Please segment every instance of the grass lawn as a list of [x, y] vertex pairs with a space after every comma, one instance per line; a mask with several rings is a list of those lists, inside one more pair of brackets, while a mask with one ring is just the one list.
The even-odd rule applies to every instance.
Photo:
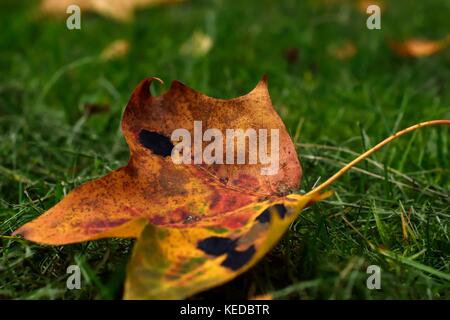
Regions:
[[[183, 4], [157, 7], [139, 11], [133, 23], [123, 24], [98, 15], [82, 14], [82, 30], [68, 31], [64, 19], [53, 19], [39, 15], [36, 1], [3, 0], [0, 5], [0, 180], [0, 299], [109, 299], [121, 297], [126, 264], [133, 244], [132, 240], [111, 239], [60, 247], [41, 246], [9, 235], [18, 227], [43, 213], [76, 186], [103, 175], [127, 163], [128, 150], [119, 128], [121, 114], [134, 87], [145, 77], [156, 76], [165, 80], [167, 86], [155, 88], [158, 94], [166, 90], [174, 78], [210, 96], [228, 98], [248, 93], [265, 73], [268, 77], [272, 101], [295, 141], [304, 172], [301, 189], [308, 192], [318, 180], [323, 181], [361, 152], [398, 130], [420, 121], [450, 118], [450, 57], [448, 49], [430, 57], [418, 59], [396, 57], [389, 48], [387, 41], [415, 37], [442, 39], [450, 32], [450, 1], [386, 1], [381, 30], [367, 30], [366, 15], [351, 1], [241, 1], [223, 0], [187, 1]], [[304, 211], [277, 246], [256, 267], [229, 283], [193, 298], [244, 298], [269, 293], [278, 299], [450, 299], [450, 272], [449, 129], [445, 127], [424, 129], [397, 140], [345, 175], [333, 186], [335, 196]], [[191, 56], [179, 51], [196, 30], [209, 35], [215, 44], [205, 56]], [[106, 62], [97, 58], [108, 44], [121, 37], [130, 41], [130, 51], [126, 56]], [[80, 264], [84, 276], [82, 290], [66, 290], [66, 268], [72, 264]], [[381, 290], [367, 290], [368, 265], [378, 265], [381, 269]], [[353, 58], [339, 60], [332, 52], [349, 41], [353, 42], [358, 51]], [[102, 112], [90, 113], [88, 105], [106, 106]]]

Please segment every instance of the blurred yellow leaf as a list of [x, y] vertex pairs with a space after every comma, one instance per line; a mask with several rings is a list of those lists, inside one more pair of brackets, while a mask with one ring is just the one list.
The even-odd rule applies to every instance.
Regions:
[[330, 55], [331, 56], [339, 60], [346, 60], [351, 58], [355, 56], [357, 52], [357, 48], [353, 42], [351, 41], [347, 41], [342, 44], [335, 46], [330, 46], [328, 50]]
[[185, 42], [183, 44], [180, 49], [180, 53], [183, 55], [195, 57], [200, 57], [205, 55], [209, 52], [213, 45], [213, 41], [211, 37], [201, 31], [195, 31], [189, 39]]
[[119, 39], [110, 43], [102, 52], [100, 56], [101, 60], [106, 61], [113, 60], [124, 56], [128, 54], [129, 50], [129, 42], [125, 39]]
[[67, 16], [66, 10], [69, 5], [78, 5], [82, 12], [94, 12], [124, 22], [129, 21], [133, 18], [135, 10], [147, 7], [165, 4], [181, 2], [183, 0], [42, 0], [41, 5], [41, 11], [47, 14], [59, 16]]

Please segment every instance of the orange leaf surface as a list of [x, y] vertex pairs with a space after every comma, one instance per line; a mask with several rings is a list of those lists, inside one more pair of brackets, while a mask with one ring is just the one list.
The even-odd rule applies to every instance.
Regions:
[[[229, 100], [217, 99], [206, 96], [176, 81], [166, 93], [158, 97], [152, 97], [149, 87], [156, 78], [150, 78], [141, 82], [132, 95], [122, 119], [122, 129], [131, 153], [128, 165], [115, 171], [104, 177], [80, 186], [40, 217], [18, 229], [15, 233], [35, 242], [58, 245], [110, 237], [138, 237], [142, 229], [142, 224], [136, 222], [140, 217], [157, 226], [184, 228], [207, 226], [211, 227], [236, 229], [246, 225], [254, 212], [246, 206], [271, 198], [276, 199], [297, 187], [301, 176], [301, 169], [294, 146], [281, 120], [272, 107], [265, 78], [247, 95]], [[174, 129], [185, 128], [194, 134], [193, 121], [200, 121], [209, 127], [224, 131], [228, 128], [256, 128], [279, 129], [279, 169], [276, 175], [261, 175], [262, 164], [246, 164], [176, 165], [170, 156], [173, 145], [170, 138]]]

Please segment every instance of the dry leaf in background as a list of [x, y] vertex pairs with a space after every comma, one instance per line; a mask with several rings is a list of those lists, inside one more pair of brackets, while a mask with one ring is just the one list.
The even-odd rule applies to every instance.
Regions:
[[201, 57], [207, 54], [213, 46], [213, 41], [211, 37], [201, 31], [195, 31], [190, 38], [183, 43], [180, 49], [180, 54], [193, 57]]
[[385, 10], [386, 6], [384, 2], [385, 1], [377, 0], [357, 0], [356, 2], [356, 6], [360, 12], [366, 14], [367, 12], [367, 8], [372, 5], [377, 5], [380, 9], [381, 13], [382, 12]]
[[120, 58], [125, 56], [128, 54], [130, 45], [129, 46], [129, 42], [125, 39], [119, 39], [112, 42], [102, 51], [100, 55], [100, 59], [104, 61], [108, 61]]
[[294, 65], [298, 64], [300, 55], [300, 51], [299, 49], [295, 47], [290, 47], [292, 48], [288, 48], [283, 51], [283, 55], [286, 61], [289, 65]]
[[250, 297], [249, 300], [274, 300], [272, 295], [269, 293], [267, 294], [261, 295]]
[[450, 35], [443, 39], [435, 41], [431, 40], [421, 39], [411, 39], [400, 42], [396, 42], [392, 41], [389, 44], [391, 48], [394, 52], [400, 56], [407, 57], [424, 57], [432, 55], [444, 49], [450, 42]]
[[331, 56], [339, 60], [347, 60], [355, 56], [357, 52], [357, 48], [353, 42], [351, 41], [347, 41], [339, 45], [333, 45], [329, 47], [328, 51], [330, 56]]
[[83, 105], [83, 109], [85, 113], [89, 116], [91, 116], [97, 114], [105, 113], [109, 112], [110, 108], [109, 104], [101, 103], [87, 103]]
[[133, 17], [136, 10], [148, 7], [165, 4], [177, 3], [184, 0], [42, 0], [40, 8], [42, 12], [46, 14], [65, 17], [67, 15], [66, 10], [69, 5], [78, 5], [83, 13], [86, 12], [94, 12], [123, 22], [130, 21]]

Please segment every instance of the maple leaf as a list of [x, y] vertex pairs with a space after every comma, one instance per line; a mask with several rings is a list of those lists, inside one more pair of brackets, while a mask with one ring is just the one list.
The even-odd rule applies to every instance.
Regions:
[[[281, 120], [273, 108], [268, 92], [265, 77], [248, 95], [228, 100], [216, 99], [201, 94], [177, 81], [173, 82], [169, 91], [158, 97], [151, 96], [149, 86], [158, 78], [150, 78], [141, 82], [132, 95], [122, 119], [122, 130], [130, 149], [131, 156], [128, 165], [113, 172], [102, 178], [80, 186], [42, 216], [16, 231], [32, 241], [48, 244], [64, 244], [114, 236], [137, 237], [142, 229], [140, 224], [115, 232], [116, 227], [123, 226], [128, 222], [143, 217], [155, 225], [178, 227], [207, 225], [211, 227], [232, 228], [243, 227], [254, 210], [242, 210], [237, 214], [232, 214], [244, 207], [270, 197], [276, 197], [298, 187], [301, 175], [301, 169], [295, 148]], [[173, 131], [184, 127], [193, 134], [193, 121], [201, 121], [210, 128], [215, 128], [224, 132], [228, 128], [258, 128], [279, 129], [279, 172], [273, 175], [260, 175], [262, 164], [246, 164], [178, 165], [173, 162], [171, 156], [173, 144], [170, 138]]]
[[[297, 188], [301, 177], [301, 169], [295, 148], [281, 120], [272, 106], [265, 76], [252, 91], [244, 96], [227, 100], [212, 98], [195, 91], [177, 81], [173, 82], [169, 91], [158, 97], [152, 97], [149, 87], [157, 78], [145, 79], [134, 91], [122, 118], [122, 129], [131, 153], [128, 165], [112, 172], [106, 176], [80, 186], [44, 214], [14, 232], [29, 240], [44, 244], [60, 245], [109, 237], [139, 237], [128, 272], [125, 298], [183, 298], [205, 289], [227, 281], [251, 267], [276, 243], [301, 209], [308, 204], [323, 198], [318, 192], [308, 196], [286, 195], [289, 191]], [[174, 129], [185, 128], [193, 132], [193, 121], [199, 121], [224, 132], [229, 128], [262, 128], [279, 130], [279, 171], [272, 175], [260, 175], [263, 164], [206, 164], [176, 165], [170, 155], [174, 147], [170, 137]]]
[[[56, 205], [45, 213], [14, 232], [29, 240], [44, 244], [61, 245], [109, 237], [125, 237], [138, 238], [128, 267], [124, 299], [181, 299], [226, 282], [249, 269], [273, 247], [304, 207], [330, 196], [331, 192], [322, 192], [334, 181], [356, 164], [386, 144], [402, 135], [422, 127], [439, 124], [450, 124], [450, 120], [436, 120], [418, 124], [403, 130], [381, 142], [355, 159], [322, 184], [305, 195], [288, 194], [298, 187], [302, 172], [295, 148], [281, 120], [272, 106], [267, 87], [267, 81], [265, 76], [248, 95], [228, 100], [209, 97], [194, 90], [177, 81], [172, 82], [171, 89], [157, 98], [150, 94], [150, 85], [159, 78], [148, 78], [141, 82], [133, 93], [123, 115], [122, 130], [130, 150], [130, 158], [127, 166], [117, 169], [104, 177], [87, 183], [75, 189]], [[274, 175], [262, 175], [263, 163], [249, 164], [176, 164], [171, 156], [175, 147], [170, 137], [175, 130], [183, 128], [195, 136], [195, 121], [200, 121], [210, 127], [224, 132], [228, 128], [276, 129], [279, 133], [279, 169]], [[201, 148], [206, 141], [200, 141]]]

